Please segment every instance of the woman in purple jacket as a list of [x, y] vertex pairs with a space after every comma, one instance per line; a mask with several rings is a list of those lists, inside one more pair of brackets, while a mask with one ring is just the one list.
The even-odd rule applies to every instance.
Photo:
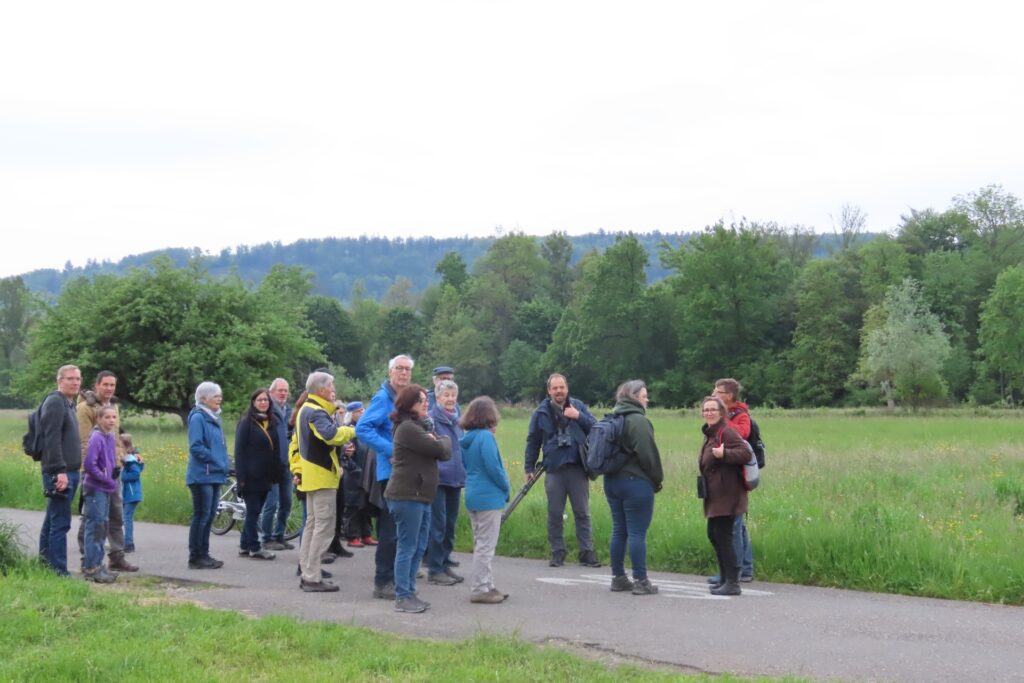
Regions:
[[83, 571], [85, 580], [100, 583], [113, 583], [117, 575], [109, 572], [103, 564], [104, 552], [104, 542], [107, 536], [107, 529], [110, 495], [115, 492], [118, 484], [113, 475], [116, 462], [116, 450], [114, 430], [117, 424], [117, 412], [113, 406], [103, 406], [97, 414], [98, 424], [89, 437], [84, 464], [83, 496], [84, 500], [83, 511], [85, 518], [85, 560]]

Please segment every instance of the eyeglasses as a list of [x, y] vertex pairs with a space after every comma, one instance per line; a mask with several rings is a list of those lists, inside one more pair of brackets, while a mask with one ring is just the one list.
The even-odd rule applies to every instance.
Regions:
[[395, 366], [394, 365], [393, 370], [403, 372], [410, 372], [412, 371], [412, 367], [404, 366]]
[[714, 408], [716, 409], [702, 409], [702, 413], [717, 413], [721, 412], [720, 409]]

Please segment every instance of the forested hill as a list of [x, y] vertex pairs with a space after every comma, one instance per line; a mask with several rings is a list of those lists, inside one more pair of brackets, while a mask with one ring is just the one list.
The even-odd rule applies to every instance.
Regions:
[[[237, 272], [243, 280], [259, 283], [275, 264], [296, 265], [314, 273], [316, 293], [349, 301], [355, 284], [361, 282], [367, 297], [380, 301], [399, 277], [409, 278], [414, 292], [420, 292], [441, 280], [435, 269], [446, 253], [454, 250], [470, 267], [494, 241], [495, 237], [431, 238], [388, 238], [363, 236], [354, 238], [303, 239], [291, 244], [267, 243], [253, 246], [241, 245], [214, 255], [205, 255], [198, 249], [167, 249], [127, 257], [117, 262], [89, 262], [83, 267], [72, 267], [70, 263], [62, 270], [48, 269], [33, 271], [22, 276], [26, 288], [52, 302], [66, 282], [83, 275], [90, 276], [100, 273], [124, 274], [132, 267], [146, 265], [157, 255], [167, 255], [179, 268], [194, 257], [202, 258], [213, 276]], [[658, 245], [665, 241], [675, 249], [690, 237], [689, 233], [655, 232], [635, 235], [650, 257], [646, 271], [648, 283], [662, 279], [671, 272], [660, 264]], [[616, 241], [617, 234], [602, 231], [569, 237], [573, 248], [571, 263], [575, 265], [584, 254], [594, 250], [601, 252]], [[820, 237], [816, 246], [817, 255], [827, 254], [836, 237], [828, 235]]]

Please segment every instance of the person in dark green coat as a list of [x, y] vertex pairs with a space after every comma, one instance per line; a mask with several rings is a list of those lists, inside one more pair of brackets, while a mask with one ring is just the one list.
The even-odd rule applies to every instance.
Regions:
[[[635, 595], [657, 594], [658, 590], [647, 577], [646, 553], [646, 535], [653, 516], [655, 493], [662, 489], [663, 473], [659, 450], [655, 441], [653, 426], [647, 417], [648, 391], [643, 380], [627, 380], [616, 390], [614, 414], [625, 416], [620, 445], [630, 456], [620, 471], [604, 477], [604, 490], [610, 508], [613, 526], [610, 544], [612, 575], [611, 591], [631, 591]], [[632, 567], [632, 581], [626, 576], [624, 563], [627, 546]]]

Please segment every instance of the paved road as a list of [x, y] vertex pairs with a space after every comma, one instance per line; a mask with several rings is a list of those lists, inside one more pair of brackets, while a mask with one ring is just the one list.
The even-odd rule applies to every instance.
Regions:
[[[357, 549], [354, 559], [340, 559], [330, 566], [341, 591], [330, 595], [300, 593], [294, 572], [298, 551], [283, 551], [271, 562], [237, 558], [238, 531], [212, 539], [212, 554], [227, 563], [220, 571], [191, 571], [186, 568], [187, 528], [136, 522], [136, 562], [144, 573], [175, 579], [213, 581], [217, 586], [189, 592], [188, 597], [214, 607], [240, 610], [254, 614], [278, 614], [357, 625], [428, 638], [463, 638], [479, 633], [514, 633], [527, 641], [560, 643], [672, 665], [686, 670], [769, 675], [796, 675], [818, 680], [939, 681], [1024, 681], [1024, 608], [916, 598], [758, 582], [744, 585], [744, 596], [730, 598], [709, 596], [702, 577], [656, 572], [651, 579], [662, 588], [660, 595], [639, 597], [608, 591], [609, 571], [572, 566], [554, 569], [537, 560], [498, 558], [495, 563], [496, 582], [511, 598], [498, 606], [470, 604], [467, 586], [442, 587], [420, 582], [419, 594], [434, 605], [425, 615], [396, 614], [391, 603], [372, 599], [373, 550]], [[28, 546], [32, 547], [43, 513], [0, 508], [0, 517], [23, 526]], [[468, 574], [469, 555], [457, 555]]]

